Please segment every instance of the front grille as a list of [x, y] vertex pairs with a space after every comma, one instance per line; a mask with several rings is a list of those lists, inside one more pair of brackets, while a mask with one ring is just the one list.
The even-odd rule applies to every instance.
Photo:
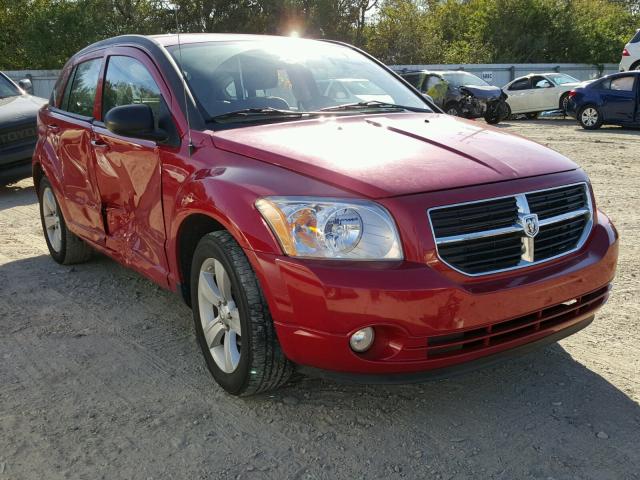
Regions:
[[586, 208], [588, 204], [587, 193], [583, 185], [579, 184], [547, 191], [538, 192], [527, 194], [526, 197], [531, 213], [537, 214], [540, 220], [556, 216], [573, 211]]
[[524, 267], [568, 253], [580, 247], [592, 226], [592, 211], [587, 184], [579, 184], [520, 194], [508, 197], [429, 209], [429, 216], [440, 259], [453, 268], [468, 275], [480, 275]]
[[586, 214], [584, 216], [573, 218], [541, 227], [539, 234], [535, 237], [534, 256], [534, 261], [539, 261], [557, 256], [572, 250], [575, 248], [579, 241], [585, 228], [587, 221]]
[[539, 332], [545, 331], [594, 311], [605, 303], [609, 294], [610, 287], [606, 286], [598, 290], [566, 302], [543, 309], [528, 315], [478, 328], [445, 335], [432, 336], [427, 339], [427, 358], [432, 359], [450, 357], [471, 352], [480, 349], [494, 346]]

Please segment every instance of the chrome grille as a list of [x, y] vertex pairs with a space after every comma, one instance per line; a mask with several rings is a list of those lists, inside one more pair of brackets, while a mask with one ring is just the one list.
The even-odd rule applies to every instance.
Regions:
[[429, 209], [429, 216], [439, 258], [445, 263], [459, 272], [469, 275], [481, 275], [525, 267], [565, 255], [581, 247], [591, 229], [593, 213], [588, 188], [584, 183], [525, 193], [511, 196]]

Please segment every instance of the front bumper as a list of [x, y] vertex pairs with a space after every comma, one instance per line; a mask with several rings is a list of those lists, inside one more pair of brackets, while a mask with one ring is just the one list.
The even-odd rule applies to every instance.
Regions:
[[[305, 261], [269, 254], [249, 252], [268, 301], [283, 351], [290, 360], [301, 366], [347, 374], [383, 375], [414, 374], [476, 361], [517, 347], [570, 333], [586, 322], [607, 299], [610, 283], [614, 277], [618, 253], [617, 232], [604, 214], [599, 213], [589, 238], [580, 251], [542, 265], [477, 279], [460, 279], [460, 275], [419, 262], [373, 263]], [[376, 343], [367, 353], [357, 355], [349, 348], [349, 336], [367, 325], [376, 329]]]
[[4, 146], [0, 151], [0, 181], [5, 182], [25, 178], [31, 175], [31, 169], [32, 157], [35, 147], [35, 141], [24, 144], [20, 144], [15, 146]]

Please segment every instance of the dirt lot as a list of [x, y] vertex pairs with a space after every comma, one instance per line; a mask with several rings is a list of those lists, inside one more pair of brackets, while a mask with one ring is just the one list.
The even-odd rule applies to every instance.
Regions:
[[269, 396], [240, 400], [227, 396], [211, 380], [194, 340], [190, 312], [177, 297], [103, 257], [72, 268], [58, 266], [48, 256], [39, 225], [35, 195], [30, 179], [0, 190], [0, 479], [117, 478], [298, 479], [355, 478], [640, 479], [640, 132], [609, 127], [589, 134], [566, 120], [515, 121], [501, 126], [556, 149], [577, 161], [591, 176], [600, 206], [615, 220], [622, 237], [619, 273], [611, 300], [588, 329], [553, 346], [502, 365], [449, 380], [402, 387], [346, 386], [308, 378]]

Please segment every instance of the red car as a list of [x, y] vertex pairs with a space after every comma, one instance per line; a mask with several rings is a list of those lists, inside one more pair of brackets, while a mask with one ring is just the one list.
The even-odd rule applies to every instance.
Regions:
[[[410, 382], [469, 366], [475, 366], [564, 337], [588, 325], [607, 298], [616, 267], [618, 245], [616, 229], [596, 206], [587, 175], [570, 160], [536, 143], [473, 122], [444, 115], [384, 65], [355, 48], [330, 42], [271, 37], [202, 34], [154, 37], [124, 36], [96, 43], [78, 53], [66, 64], [50, 101], [39, 113], [39, 139], [33, 161], [33, 174], [40, 201], [44, 234], [53, 259], [65, 265], [87, 260], [95, 249], [169, 289], [180, 293], [193, 310], [197, 338], [212, 375], [231, 394], [248, 395], [281, 386], [295, 370], [364, 382]], [[322, 93], [317, 83], [340, 78], [358, 78], [370, 82], [391, 101], [367, 100], [343, 103]]]

